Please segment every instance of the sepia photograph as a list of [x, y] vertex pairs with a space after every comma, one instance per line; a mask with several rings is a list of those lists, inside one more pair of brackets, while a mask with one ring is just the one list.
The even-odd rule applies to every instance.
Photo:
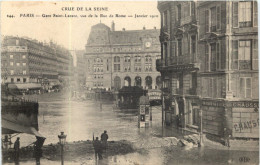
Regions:
[[6, 165], [137, 165], [232, 165], [242, 164], [259, 165], [259, 86], [258, 35], [258, 0], [228, 0], [224, 1], [210, 0], [184, 0], [164, 1], [160, 0], [142, 1], [0, 1], [1, 83], [1, 164]]

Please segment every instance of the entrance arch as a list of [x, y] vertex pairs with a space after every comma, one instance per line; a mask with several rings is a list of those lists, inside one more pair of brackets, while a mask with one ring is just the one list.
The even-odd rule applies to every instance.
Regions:
[[135, 86], [141, 87], [142, 85], [142, 80], [140, 76], [136, 76], [135, 79]]
[[152, 89], [152, 77], [148, 76], [145, 78], [145, 83], [147, 88], [150, 89]]
[[124, 86], [131, 86], [131, 78], [128, 76], [124, 78]]
[[120, 77], [116, 76], [114, 79], [114, 86], [115, 90], [119, 90], [121, 87], [121, 81]]

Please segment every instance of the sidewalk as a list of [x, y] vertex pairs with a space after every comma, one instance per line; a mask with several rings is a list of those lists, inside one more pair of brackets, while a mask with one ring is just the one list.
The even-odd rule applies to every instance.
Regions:
[[[229, 150], [246, 151], [259, 151], [259, 141], [255, 140], [248, 140], [250, 141], [244, 140], [230, 140], [230, 147], [225, 146], [222, 144], [218, 142], [211, 140], [207, 138], [206, 137], [204, 133], [203, 138], [203, 142], [204, 146], [215, 149], [222, 150]], [[183, 128], [183, 130], [191, 132], [195, 134], [197, 134], [199, 133], [192, 130], [185, 128]]]

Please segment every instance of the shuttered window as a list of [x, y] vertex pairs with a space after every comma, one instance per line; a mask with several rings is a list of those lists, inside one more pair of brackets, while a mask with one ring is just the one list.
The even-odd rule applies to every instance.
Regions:
[[238, 57], [239, 61], [239, 69], [242, 70], [246, 70], [251, 69], [251, 41], [249, 40], [241, 40], [243, 41], [239, 41]]
[[220, 48], [220, 44], [218, 43], [216, 43], [216, 67], [217, 69], [221, 69], [221, 61]]
[[205, 48], [205, 71], [209, 71], [209, 47], [206, 43]]
[[211, 54], [210, 65], [210, 70], [212, 71], [216, 71], [216, 44], [214, 43], [210, 45], [211, 49], [211, 50], [210, 54], [211, 52], [210, 56]]
[[232, 59], [231, 68], [235, 70], [238, 69], [238, 40], [233, 40], [232, 43], [232, 50], [233, 48], [232, 55]]
[[253, 15], [254, 19], [253, 22], [254, 26], [258, 26], [258, 14], [257, 1], [254, 1], [253, 4]]
[[205, 31], [208, 32], [209, 32], [209, 10], [206, 10], [205, 13]]
[[232, 8], [233, 12], [232, 23], [234, 28], [237, 28], [238, 26], [238, 2], [231, 2], [233, 3]]
[[239, 2], [239, 27], [251, 27], [252, 25], [252, 2], [248, 2], [248, 1], [246, 2]]
[[210, 13], [211, 17], [210, 21], [211, 25], [211, 32], [215, 32], [217, 27], [217, 16], [216, 7], [214, 7], [210, 9]]
[[221, 9], [219, 5], [217, 8], [217, 29], [221, 29]]
[[254, 40], [253, 41], [253, 48], [252, 63], [252, 69], [254, 70], [258, 70], [258, 40], [256, 39]]
[[251, 85], [252, 87], [251, 82], [251, 78], [240, 78], [240, 97], [243, 98], [251, 98], [251, 87], [252, 89]]

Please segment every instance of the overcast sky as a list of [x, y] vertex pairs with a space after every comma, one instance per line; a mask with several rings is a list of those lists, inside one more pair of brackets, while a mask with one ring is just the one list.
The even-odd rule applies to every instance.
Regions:
[[[101, 22], [111, 27], [111, 22], [114, 21], [116, 30], [122, 30], [122, 28], [126, 28], [126, 30], [133, 30], [142, 29], [144, 25], [147, 29], [151, 29], [155, 27], [159, 29], [160, 21], [159, 11], [157, 9], [157, 1], [152, 1], [136, 2], [132, 1], [128, 2], [107, 2], [103, 1], [95, 2], [55, 2], [33, 2], [26, 1], [22, 2], [1, 2], [1, 35], [25, 36], [42, 41], [48, 41], [52, 40], [57, 43], [64, 46], [69, 49], [83, 49], [87, 41], [91, 26]], [[99, 18], [83, 18], [79, 15], [88, 15], [90, 14], [96, 14], [100, 17], [100, 14], [108, 15], [112, 14], [113, 15], [117, 14], [124, 15], [133, 15], [133, 18]], [[60, 14], [78, 14], [78, 18], [52, 18], [35, 17], [37, 15], [41, 15], [43, 14], [47, 15]], [[109, 11], [93, 11], [94, 7], [107, 7]], [[135, 14], [141, 15], [143, 14], [148, 15], [148, 18], [134, 18]], [[74, 11], [62, 11], [65, 7], [70, 8], [74, 7]], [[34, 14], [34, 17], [22, 17], [21, 14]], [[77, 7], [83, 7], [84, 11], [77, 11]], [[158, 18], [150, 18], [149, 15], [158, 15]], [[92, 11], [86, 11], [85, 8], [91, 8]], [[14, 18], [7, 17], [7, 15], [14, 15]]]

